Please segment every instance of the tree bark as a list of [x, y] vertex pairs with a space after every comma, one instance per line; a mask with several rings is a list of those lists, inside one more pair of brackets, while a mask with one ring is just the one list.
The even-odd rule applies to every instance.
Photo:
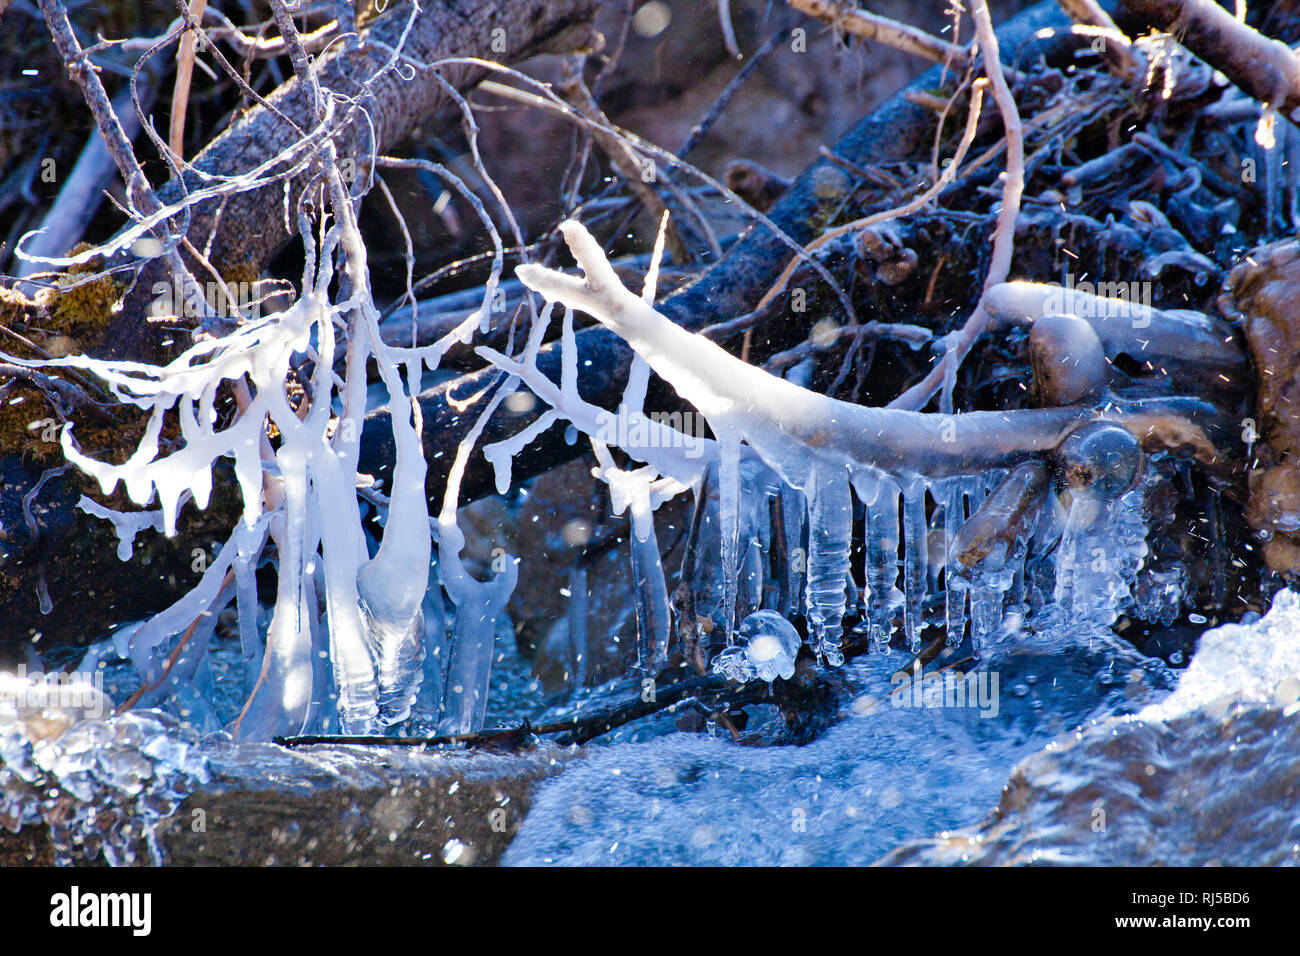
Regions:
[[[432, 71], [411, 66], [453, 57], [477, 58], [510, 64], [546, 52], [570, 52], [588, 42], [596, 0], [442, 0], [425, 4], [412, 25], [402, 50], [409, 60], [383, 73], [370, 87], [354, 117], [333, 135], [339, 161], [351, 161], [359, 176], [371, 152], [371, 128], [377, 152], [389, 149], [449, 104], [452, 99]], [[290, 180], [287, 196], [280, 180], [233, 196], [195, 204], [186, 234], [224, 276], [234, 270], [257, 275], [290, 240], [297, 227], [295, 208], [304, 186], [319, 169], [315, 165]], [[254, 169], [294, 143], [302, 135], [282, 115], [302, 130], [312, 129], [316, 112], [308, 90], [291, 78], [265, 98], [275, 109], [258, 104], [248, 109], [194, 158], [193, 165], [204, 173], [230, 175]], [[410, 20], [410, 5], [400, 3], [360, 31], [364, 42], [353, 49], [339, 42], [313, 66], [321, 88], [351, 97], [363, 93], [359, 78], [372, 76], [388, 63]], [[148, 265], [108, 334], [108, 356], [156, 361], [162, 356], [157, 329], [141, 321], [156, 281], [167, 281], [161, 262]], [[469, 90], [486, 75], [485, 69], [455, 63], [437, 70], [446, 82], [459, 91]], [[179, 180], [173, 180], [157, 191], [164, 205], [180, 201], [186, 190], [200, 187], [200, 177], [190, 170]], [[210, 277], [196, 270], [200, 283]]]
[[1209, 65], [1222, 72], [1242, 90], [1262, 102], [1279, 109], [1289, 118], [1300, 106], [1300, 58], [1284, 43], [1264, 36], [1247, 25], [1238, 21], [1214, 0], [1123, 0], [1123, 6], [1134, 16], [1159, 30], [1171, 33], [1186, 48]]

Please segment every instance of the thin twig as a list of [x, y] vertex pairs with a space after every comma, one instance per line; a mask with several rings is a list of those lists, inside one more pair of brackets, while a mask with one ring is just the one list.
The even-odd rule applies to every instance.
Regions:
[[[952, 159], [932, 186], [911, 200], [897, 207], [854, 220], [828, 230], [804, 247], [803, 251], [806, 256], [840, 236], [908, 215], [923, 207], [942, 192], [956, 177], [958, 169], [976, 135], [982, 103], [983, 85], [978, 82], [972, 86], [971, 99], [964, 132]], [[772, 301], [784, 290], [800, 261], [797, 257], [790, 262], [755, 307], [755, 311], [761, 310]]]
[[[1024, 145], [1020, 118], [1014, 99], [1001, 71], [997, 69], [1000, 53], [986, 0], [972, 0], [971, 9], [985, 66], [986, 78], [992, 86], [994, 98], [1002, 117], [1007, 143], [1007, 160], [1001, 204], [996, 223], [989, 269], [983, 287], [984, 292], [1007, 279], [1014, 247], [1015, 228], [1024, 187]], [[890, 403], [889, 407], [916, 410], [923, 408], [937, 390], [943, 389], [943, 409], [950, 411], [952, 389], [958, 366], [988, 324], [988, 316], [981, 300], [960, 331], [951, 336], [943, 356], [926, 377]]]
[[694, 126], [677, 154], [679, 158], [685, 159], [687, 155], [695, 149], [729, 104], [740, 88], [787, 34], [788, 30], [782, 30], [770, 36], [743, 67], [731, 79], [700, 122]]
[[831, 0], [789, 0], [789, 5], [797, 11], [816, 18], [862, 39], [881, 42], [911, 54], [939, 63], [946, 61], [963, 68], [970, 62], [970, 53], [965, 49], [904, 23], [858, 9], [852, 9]]
[[[183, 156], [184, 129], [193, 69], [195, 60], [197, 38], [194, 30], [187, 30], [181, 40], [177, 56], [177, 67], [171, 107], [169, 130], [169, 144], [173, 152], [179, 156]], [[190, 0], [189, 15], [197, 21], [201, 21], [208, 0]]]

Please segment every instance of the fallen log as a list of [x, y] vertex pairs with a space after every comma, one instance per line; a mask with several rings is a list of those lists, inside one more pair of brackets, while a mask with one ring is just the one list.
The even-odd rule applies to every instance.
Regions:
[[[513, 64], [542, 53], [570, 52], [590, 43], [590, 23], [597, 5], [593, 0], [442, 0], [424, 5], [412, 21], [410, 5], [396, 5], [360, 31], [363, 44], [337, 44], [313, 66], [319, 85], [335, 94], [359, 98], [361, 106], [331, 135], [340, 161], [357, 177], [365, 175], [365, 163], [373, 147], [382, 153], [453, 102], [446, 87], [467, 91], [486, 75], [486, 70], [460, 62], [432, 70], [415, 67], [448, 58], [478, 58]], [[192, 206], [186, 235], [222, 275], [256, 276], [296, 233], [296, 205], [305, 185], [318, 176], [319, 164], [313, 164], [283, 185], [280, 180], [224, 198], [207, 199]], [[316, 111], [308, 90], [292, 78], [266, 97], [267, 106], [252, 105], [193, 159], [193, 167], [207, 174], [230, 175], [247, 171], [277, 156], [315, 125]], [[162, 356], [159, 331], [141, 320], [156, 281], [167, 281], [160, 263], [151, 263], [143, 272], [120, 314], [110, 325], [104, 355], [154, 361]], [[177, 202], [202, 183], [197, 173], [189, 171], [157, 190], [163, 205]], [[385, 70], [399, 44], [406, 58]], [[358, 78], [380, 74], [364, 90]]]

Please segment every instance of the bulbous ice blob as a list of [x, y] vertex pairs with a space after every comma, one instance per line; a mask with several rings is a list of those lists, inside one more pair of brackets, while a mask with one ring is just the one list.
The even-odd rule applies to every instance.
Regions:
[[745, 654], [757, 677], [770, 682], [779, 676], [787, 680], [794, 675], [795, 661], [801, 641], [797, 632], [787, 620], [772, 610], [760, 610], [748, 616], [740, 625], [739, 635], [746, 640]]
[[1090, 422], [1073, 430], [1063, 439], [1055, 453], [1058, 467], [1066, 485], [1104, 501], [1115, 500], [1133, 487], [1142, 469], [1143, 458], [1140, 443], [1128, 429], [1108, 422]]
[[759, 678], [770, 683], [778, 677], [790, 679], [795, 671], [795, 661], [801, 641], [797, 631], [784, 617], [772, 610], [759, 610], [746, 617], [738, 629], [741, 642], [722, 651], [714, 660], [712, 666], [713, 672], [738, 682]]

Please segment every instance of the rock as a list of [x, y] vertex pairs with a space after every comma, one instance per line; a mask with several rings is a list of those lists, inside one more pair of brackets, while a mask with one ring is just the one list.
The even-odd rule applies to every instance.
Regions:
[[191, 793], [174, 816], [159, 828], [164, 857], [168, 865], [487, 865], [495, 863], [513, 837], [529, 807], [533, 785], [562, 769], [565, 752], [550, 746], [510, 754], [479, 751], [425, 751], [410, 747], [338, 746], [317, 745], [288, 749], [271, 744], [222, 744], [209, 754], [210, 782]]
[[1248, 253], [1230, 274], [1219, 304], [1224, 314], [1237, 318], [1243, 325], [1256, 374], [1258, 423], [1249, 423], [1247, 430], [1257, 434], [1263, 443], [1256, 454], [1260, 465], [1249, 474], [1250, 497], [1246, 514], [1249, 524], [1265, 539], [1264, 558], [1270, 568], [1279, 573], [1300, 574], [1300, 359], [1300, 242], [1292, 239], [1266, 245]]
[[1012, 773], [996, 811], [980, 825], [903, 845], [886, 856], [879, 864], [970, 865], [1077, 864], [1117, 866], [1206, 865], [1264, 866], [1300, 863], [1300, 816], [1295, 811], [1300, 779], [1300, 597], [1283, 590], [1269, 615], [1256, 626], [1227, 625], [1205, 633], [1198, 653], [1171, 696], [1133, 716], [1110, 718], [1087, 725], [1021, 762]]

